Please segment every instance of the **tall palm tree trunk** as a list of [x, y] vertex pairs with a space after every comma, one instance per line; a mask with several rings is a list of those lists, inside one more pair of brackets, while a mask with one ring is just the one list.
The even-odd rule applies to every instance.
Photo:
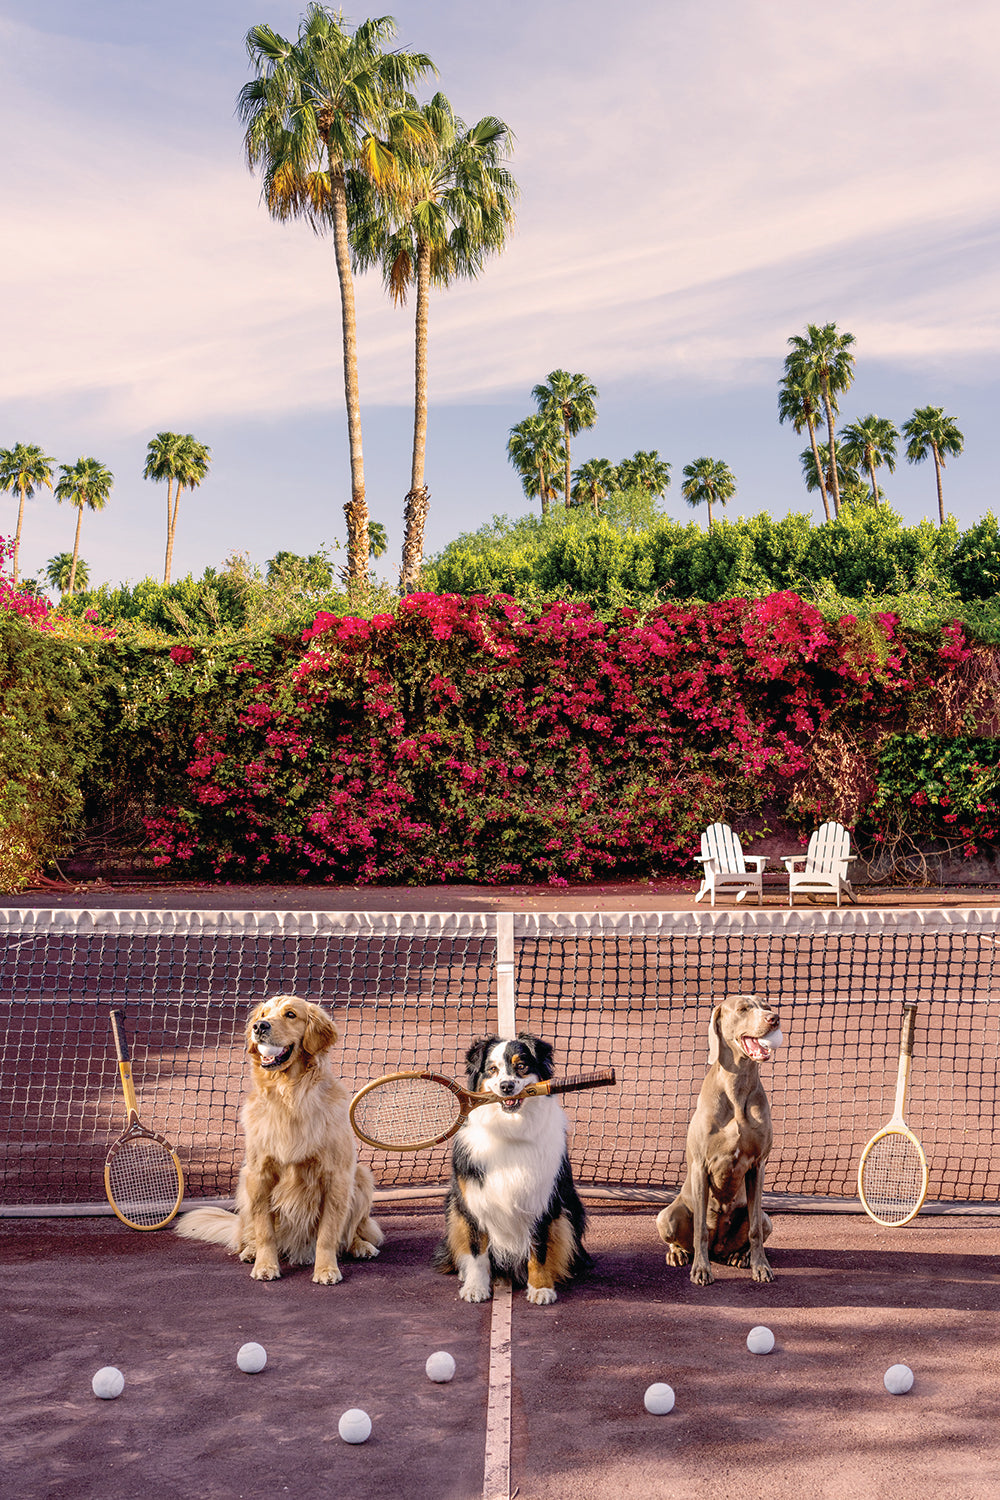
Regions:
[[878, 504], [879, 499], [875, 465], [871, 460], [868, 467], [872, 486], [872, 496], [873, 504]]
[[172, 507], [169, 500], [170, 482], [168, 477], [168, 503], [167, 536], [164, 584], [169, 585], [172, 573], [172, 562], [179, 508], [180, 495], [183, 487], [179, 477], [174, 480], [175, 485], [173, 502]]
[[827, 419], [830, 462], [830, 481], [834, 504], [834, 516], [839, 516], [840, 504], [839, 477], [837, 470], [834, 421], [833, 411], [828, 380], [824, 379], [822, 387], [823, 400]]
[[539, 476], [541, 508], [543, 517], [548, 516], [550, 511], [548, 482], [548, 476], [545, 471], [544, 465], [539, 464], [538, 468]]
[[571, 467], [569, 422], [564, 417], [565, 465], [565, 507], [568, 511], [571, 507]]
[[826, 521], [831, 520], [829, 501], [815, 434], [815, 427], [811, 418], [807, 416], [807, 424], [813, 457], [825, 514]]
[[945, 523], [945, 516], [943, 502], [943, 495], [941, 475], [941, 461], [937, 444], [932, 441], [931, 445], [935, 466], [936, 481], [939, 512], [939, 523], [942, 528]]
[[82, 522], [82, 503], [78, 509], [78, 517], [75, 534], [74, 546], [67, 592], [71, 596], [75, 589], [75, 579], [79, 550], [79, 544]]
[[403, 592], [413, 588], [418, 580], [423, 558], [424, 531], [429, 505], [429, 493], [424, 481], [425, 471], [428, 395], [428, 363], [427, 359], [430, 286], [430, 244], [420, 240], [418, 247], [416, 287], [415, 334], [415, 379], [414, 424], [410, 490], [406, 497], [404, 512], [405, 525], [400, 582]]
[[363, 588], [368, 576], [369, 554], [368, 511], [366, 501], [363, 459], [359, 384], [358, 380], [356, 315], [350, 250], [344, 166], [331, 158], [329, 166], [335, 254], [341, 297], [345, 397], [347, 410], [352, 488], [352, 500], [344, 507], [347, 524], [349, 585]]
[[19, 552], [23, 523], [23, 517], [26, 497], [24, 482], [18, 485], [19, 493], [19, 506], [12, 558], [13, 582], [16, 586], [19, 578]]

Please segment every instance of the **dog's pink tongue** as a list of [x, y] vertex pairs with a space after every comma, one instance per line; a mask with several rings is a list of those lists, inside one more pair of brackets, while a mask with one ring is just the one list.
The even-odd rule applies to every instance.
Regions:
[[747, 1036], [742, 1039], [745, 1050], [750, 1058], [758, 1061], [763, 1060], [769, 1055], [768, 1049], [764, 1046], [754, 1037]]

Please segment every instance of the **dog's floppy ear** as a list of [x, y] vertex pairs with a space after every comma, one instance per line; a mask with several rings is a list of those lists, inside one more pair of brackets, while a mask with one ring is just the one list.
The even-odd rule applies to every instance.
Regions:
[[534, 1070], [542, 1081], [552, 1077], [553, 1071], [553, 1047], [545, 1041], [536, 1038], [525, 1032], [519, 1032], [517, 1038], [525, 1050], [529, 1051], [534, 1061]]
[[465, 1055], [466, 1070], [469, 1078], [473, 1078], [482, 1071], [488, 1051], [500, 1038], [496, 1036], [490, 1036], [485, 1038], [478, 1039], [470, 1046]]
[[717, 1004], [712, 1011], [708, 1029], [709, 1054], [708, 1058], [709, 1066], [719, 1062], [721, 1041], [720, 1020], [722, 1006]]
[[326, 1011], [316, 1004], [308, 1003], [307, 1012], [307, 1022], [302, 1042], [303, 1050], [311, 1056], [318, 1056], [334, 1044], [338, 1039], [339, 1034], [333, 1019]]

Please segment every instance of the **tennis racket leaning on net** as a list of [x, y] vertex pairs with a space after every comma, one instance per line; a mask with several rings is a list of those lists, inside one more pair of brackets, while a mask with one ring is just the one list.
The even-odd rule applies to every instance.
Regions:
[[904, 1122], [904, 1111], [912, 1054], [916, 1006], [915, 1002], [906, 1002], [904, 1008], [900, 1041], [900, 1052], [894, 1109], [891, 1119], [866, 1145], [859, 1164], [858, 1179], [859, 1195], [864, 1209], [875, 1222], [891, 1226], [903, 1225], [915, 1217], [925, 1199], [928, 1187], [928, 1168], [920, 1142]]
[[183, 1194], [183, 1173], [176, 1154], [165, 1138], [147, 1129], [139, 1120], [131, 1071], [130, 1053], [124, 1027], [124, 1013], [112, 1008], [110, 1016], [127, 1114], [125, 1130], [109, 1150], [105, 1165], [105, 1186], [108, 1199], [117, 1217], [130, 1227], [141, 1230], [158, 1229], [169, 1223], [179, 1208]]
[[[407, 1070], [384, 1076], [368, 1083], [355, 1094], [350, 1106], [350, 1118], [355, 1134], [367, 1144], [383, 1150], [406, 1151], [428, 1148], [447, 1140], [455, 1133], [474, 1107], [503, 1102], [495, 1092], [475, 1092], [464, 1089], [452, 1079], [429, 1071]], [[608, 1069], [601, 1072], [527, 1084], [515, 1098], [522, 1099], [613, 1085], [616, 1081], [615, 1069]]]

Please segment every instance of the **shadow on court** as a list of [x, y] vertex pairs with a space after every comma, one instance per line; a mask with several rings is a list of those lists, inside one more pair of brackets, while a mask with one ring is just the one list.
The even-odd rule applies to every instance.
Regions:
[[[769, 1248], [777, 1280], [757, 1286], [747, 1273], [720, 1267], [712, 1288], [692, 1287], [686, 1271], [666, 1267], [650, 1209], [590, 1212], [595, 1271], [544, 1309], [514, 1294], [511, 1490], [521, 1500], [687, 1496], [727, 1500], [935, 1496], [937, 1500], [985, 1500], [1000, 1493], [1000, 1357], [996, 1335], [1000, 1290], [996, 1219], [924, 1217], [894, 1232], [855, 1215], [778, 1215]], [[247, 1269], [215, 1247], [127, 1230], [113, 1220], [5, 1221], [0, 1275], [7, 1324], [3, 1462], [11, 1493], [100, 1500], [328, 1495], [339, 1499], [476, 1500], [482, 1494], [491, 1308], [460, 1303], [455, 1279], [433, 1274], [428, 1261], [442, 1224], [439, 1210], [380, 1210], [388, 1241], [379, 1261], [346, 1265], [340, 1287], [316, 1288], [301, 1268], [274, 1285], [252, 1283]], [[337, 1437], [339, 1414], [357, 1405], [373, 1418], [371, 1441], [352, 1448]], [[96, 1400], [91, 1375], [106, 1363], [123, 1369], [127, 1386], [119, 1401]], [[674, 1411], [658, 1418], [645, 1413], [642, 1394], [652, 1381], [668, 1382], [677, 1394]], [[434, 1386], [423, 1373], [427, 1354], [443, 1347], [457, 1359], [454, 1382]], [[235, 1365], [236, 1350], [249, 1339], [265, 1345], [269, 1362], [261, 1375], [243, 1375]], [[912, 1392], [894, 1399], [881, 1384], [885, 1368], [901, 1361], [916, 1373]], [[765, 1358], [748, 1353], [745, 1335], [759, 1322], [773, 1329], [777, 1347]]]

